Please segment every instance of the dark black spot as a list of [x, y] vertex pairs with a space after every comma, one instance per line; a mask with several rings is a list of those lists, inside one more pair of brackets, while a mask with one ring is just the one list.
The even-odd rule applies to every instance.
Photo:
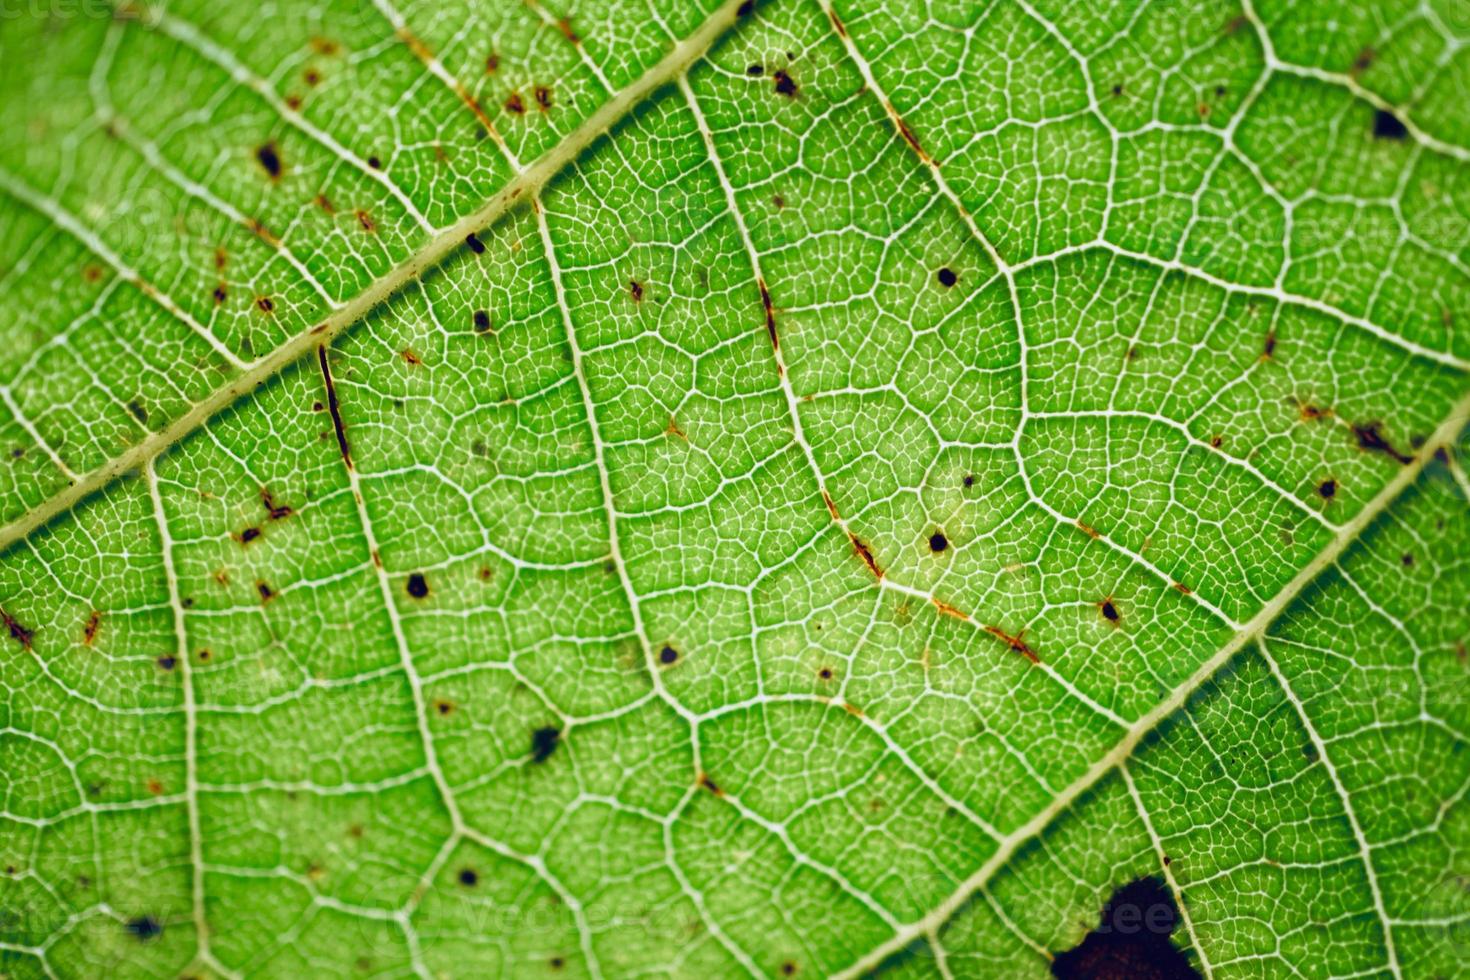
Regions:
[[758, 63], [753, 63], [748, 66], [746, 70], [748, 76], [753, 77], [758, 77], [764, 75], [764, 66]]
[[215, 287], [213, 291], [213, 299], [217, 304], [221, 304], [225, 302], [228, 296], [226, 287], [222, 284]]
[[550, 90], [544, 86], [537, 86], [534, 91], [534, 95], [537, 103], [542, 111], [550, 109], [552, 104], [552, 96]]
[[975, 479], [973, 475], [965, 475], [962, 481], [966, 488], [972, 487]]
[[678, 654], [676, 650], [670, 646], [665, 645], [660, 652], [659, 657], [661, 663], [667, 665], [675, 663], [678, 658]]
[[1307, 742], [1302, 745], [1302, 753], [1304, 758], [1310, 763], [1314, 763], [1318, 761], [1319, 755], [1318, 751], [1315, 745], [1311, 742]]
[[1375, 139], [1402, 140], [1408, 136], [1408, 130], [1402, 121], [1391, 111], [1384, 109], [1375, 110], [1372, 132]]
[[257, 307], [264, 313], [269, 314], [273, 312], [275, 308], [274, 302], [270, 297], [262, 296], [257, 298], [256, 303]]
[[142, 942], [146, 942], [156, 938], [162, 933], [163, 927], [157, 918], [150, 916], [141, 916], [128, 920], [125, 924], [125, 928], [130, 935]]
[[937, 553], [945, 551], [948, 547], [949, 543], [943, 532], [937, 531], [929, 537], [929, 546], [932, 552]]
[[753, 12], [755, 4], [754, 0], [746, 0], [746, 2], [742, 3], [737, 10], [737, 15], [741, 17], [749, 16]]
[[1321, 482], [1317, 488], [1317, 492], [1323, 499], [1328, 500], [1332, 499], [1335, 495], [1337, 488], [1336, 481], [1332, 479], [1328, 479]]
[[282, 173], [282, 162], [276, 145], [271, 141], [257, 148], [256, 153], [256, 159], [272, 180], [278, 179]]
[[240, 541], [247, 544], [261, 536], [261, 531], [257, 528], [252, 526], [244, 529], [240, 535]]
[[371, 169], [380, 170], [382, 166], [381, 160], [376, 156], [370, 156], [366, 162]]
[[274, 593], [269, 584], [263, 581], [256, 582], [258, 592], [261, 597], [262, 601], [268, 602], [274, 597]]
[[465, 868], [458, 873], [458, 879], [461, 885], [468, 887], [474, 887], [478, 882], [478, 874], [473, 869]]
[[1411, 567], [1414, 563], [1414, 556], [1407, 552], [1401, 555], [1401, 564], [1405, 567]]
[[775, 91], [779, 94], [789, 98], [794, 98], [798, 89], [797, 84], [785, 70], [777, 70], [773, 75]]
[[1105, 599], [1101, 605], [1101, 612], [1105, 619], [1111, 622], [1116, 622], [1120, 619], [1120, 614], [1110, 599]]
[[536, 729], [532, 734], [532, 743], [531, 754], [533, 763], [541, 763], [551, 756], [559, 743], [560, 737], [560, 729], [555, 727], [547, 726]]
[[476, 310], [473, 314], [473, 318], [474, 328], [477, 333], [485, 333], [491, 328], [491, 322], [488, 312], [484, 310]]
[[483, 254], [485, 250], [485, 246], [477, 236], [476, 234], [472, 233], [466, 236], [465, 243], [472, 252], [477, 255]]
[[416, 572], [409, 575], [406, 584], [406, 591], [412, 597], [416, 599], [423, 599], [429, 594], [429, 588], [426, 579], [421, 573]]
[[127, 403], [128, 409], [140, 423], [146, 424], [148, 417], [148, 413], [145, 407], [137, 400], [132, 400]]
[[797, 965], [793, 962], [788, 960], [782, 963], [780, 969], [783, 976], [791, 976], [795, 974], [797, 970]]
[[518, 92], [512, 92], [507, 99], [505, 103], [506, 110], [516, 115], [522, 115], [525, 111], [525, 107], [522, 98]]
[[947, 267], [943, 267], [938, 270], [936, 275], [938, 282], [946, 288], [952, 288], [957, 282], [957, 274], [951, 269]]
[[1365, 451], [1383, 453], [1401, 464], [1407, 464], [1413, 462], [1413, 457], [1398, 450], [1390, 443], [1381, 430], [1381, 423], [1375, 421], [1351, 427], [1358, 447]]
[[641, 283], [636, 280], [629, 279], [629, 293], [632, 300], [636, 303], [641, 302], [644, 295], [644, 288]]
[[830, 668], [824, 667], [819, 671], [819, 675], [822, 680], [830, 680], [833, 676], [833, 672]]
[[1098, 926], [1076, 947], [1056, 956], [1052, 963], [1052, 975], [1063, 980], [1196, 980], [1200, 976], [1183, 953], [1169, 939], [1179, 917], [1173, 899], [1161, 881], [1151, 877], [1136, 880], [1116, 890], [1102, 910]]
[[1121, 95], [1123, 91], [1123, 86], [1120, 84], [1114, 84], [1111, 89], [1111, 94], [1116, 97]]
[[156, 660], [157, 664], [163, 671], [172, 671], [177, 664], [176, 658], [171, 655], [163, 655]]
[[564, 965], [564, 961], [562, 957], [552, 957], [549, 962], [550, 967], [554, 970], [560, 970]]

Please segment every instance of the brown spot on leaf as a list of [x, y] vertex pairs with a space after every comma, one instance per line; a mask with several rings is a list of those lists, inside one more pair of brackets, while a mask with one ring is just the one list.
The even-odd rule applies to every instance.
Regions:
[[1121, 618], [1119, 612], [1111, 598], [1107, 598], [1100, 603], [1099, 608], [1102, 615], [1108, 622], [1116, 624]]
[[357, 221], [361, 228], [366, 232], [370, 233], [375, 233], [376, 229], [376, 225], [372, 217], [367, 211], [359, 209], [355, 213]]
[[1356, 440], [1358, 448], [1367, 452], [1377, 452], [1388, 456], [1401, 464], [1407, 465], [1413, 461], [1413, 457], [1398, 450], [1387, 440], [1382, 431], [1382, 423], [1375, 421], [1352, 426], [1352, 432]]
[[[758, 284], [764, 310], [766, 327], [773, 349], [779, 351], [779, 341], [774, 308], [769, 290], [763, 278], [758, 278]], [[778, 371], [780, 368], [780, 362], [778, 362]]]
[[872, 574], [878, 579], [883, 579], [884, 571], [879, 567], [869, 546], [849, 530], [848, 534], [850, 542], [855, 554], [862, 560]]
[[493, 52], [486, 57], [485, 66], [485, 74], [492, 75], [496, 73], [500, 66], [500, 60], [497, 53]]
[[970, 617], [961, 610], [954, 606], [935, 597], [931, 597], [931, 601], [941, 615], [957, 619], [961, 621], [969, 621]]
[[1, 607], [0, 616], [6, 626], [9, 637], [20, 644], [27, 651], [31, 650], [34, 630], [23, 625]]
[[1011, 650], [1022, 655], [1033, 664], [1040, 663], [1039, 658], [1024, 640], [1024, 630], [1013, 636], [997, 626], [987, 625], [983, 629], [988, 633], [1003, 641]]
[[255, 299], [255, 304], [260, 311], [267, 315], [271, 315], [275, 309], [275, 305], [274, 300], [267, 296], [260, 296]]
[[237, 539], [241, 544], [248, 544], [261, 536], [261, 532], [259, 528], [251, 526], [244, 529], [238, 534]]
[[1273, 356], [1277, 342], [1276, 336], [1274, 330], [1267, 332], [1263, 345], [1262, 354], [1263, 359], [1271, 358]]
[[629, 279], [629, 294], [634, 303], [638, 303], [642, 301], [644, 294], [644, 287], [635, 279]]
[[216, 304], [222, 304], [227, 300], [228, 296], [226, 284], [222, 282], [213, 289], [212, 298]]
[[419, 366], [423, 363], [421, 357], [414, 351], [410, 348], [406, 348], [399, 353], [403, 360], [411, 366]]
[[96, 610], [92, 610], [84, 626], [83, 635], [83, 640], [85, 646], [92, 646], [100, 630], [102, 615], [100, 611]]
[[274, 499], [268, 487], [261, 487], [260, 494], [262, 503], [268, 513], [269, 518], [273, 521], [281, 520], [291, 516], [294, 512], [290, 506], [278, 504]]
[[697, 777], [697, 783], [717, 797], [723, 797], [724, 793], [722, 789], [709, 777], [707, 773], [700, 772]]
[[537, 85], [534, 90], [534, 94], [535, 100], [540, 110], [544, 112], [549, 110], [552, 106], [552, 95], [550, 89], [545, 86]]
[[519, 92], [514, 91], [509, 94], [504, 104], [506, 110], [515, 115], [522, 115], [525, 111], [525, 105]]
[[777, 93], [790, 99], [795, 99], [798, 92], [798, 85], [785, 69], [779, 69], [773, 74], [774, 88]]
[[275, 593], [269, 584], [263, 581], [256, 581], [256, 587], [259, 595], [263, 603], [268, 603], [275, 597]]

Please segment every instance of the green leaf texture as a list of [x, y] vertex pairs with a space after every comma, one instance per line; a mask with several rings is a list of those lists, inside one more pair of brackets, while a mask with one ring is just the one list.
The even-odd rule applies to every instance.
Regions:
[[0, 3], [0, 977], [737, 976], [1042, 977], [1095, 926], [1108, 895], [1138, 877], [1155, 877], [1180, 910], [1170, 941], [1203, 977], [1452, 977], [1470, 971], [1470, 443], [1470, 10], [1462, 0], [994, 0], [281, 0], [265, 5], [188, 0]]

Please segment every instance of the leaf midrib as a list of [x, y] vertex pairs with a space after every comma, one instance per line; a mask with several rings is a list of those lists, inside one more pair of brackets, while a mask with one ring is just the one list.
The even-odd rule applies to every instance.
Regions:
[[655, 65], [599, 106], [564, 139], [519, 172], [479, 208], [433, 235], [424, 245], [322, 320], [285, 342], [209, 394], [176, 419], [84, 475], [0, 529], [0, 554], [120, 477], [134, 471], [189, 436], [219, 412], [267, 382], [319, 346], [326, 344], [415, 280], [444, 261], [469, 236], [485, 230], [518, 205], [535, 198], [544, 186], [598, 139], [656, 91], [674, 80], [730, 29], [741, 15], [742, 0], [726, 0], [694, 30], [670, 49]]

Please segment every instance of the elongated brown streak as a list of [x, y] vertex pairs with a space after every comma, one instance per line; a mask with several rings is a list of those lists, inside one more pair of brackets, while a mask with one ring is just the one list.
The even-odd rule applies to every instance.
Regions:
[[340, 413], [338, 399], [330, 369], [327, 353], [327, 347], [324, 343], [317, 348], [318, 359], [325, 386], [328, 406], [340, 452], [345, 464], [349, 469], [353, 468], [349, 445]]

